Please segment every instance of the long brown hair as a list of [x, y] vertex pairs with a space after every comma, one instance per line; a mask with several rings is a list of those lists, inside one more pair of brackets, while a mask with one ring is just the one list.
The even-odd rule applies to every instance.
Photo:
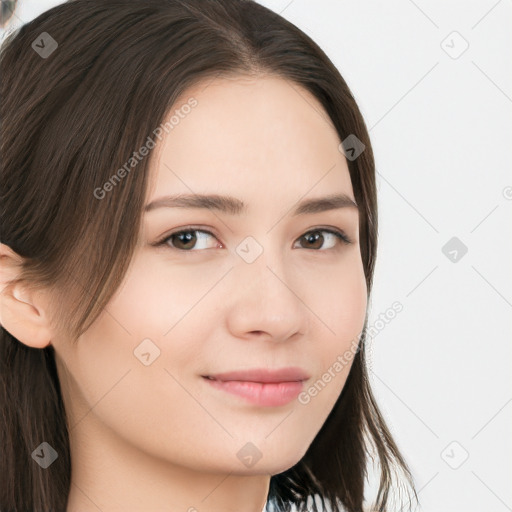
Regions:
[[[140, 2], [125, 0], [74, 0], [50, 9], [8, 36], [1, 49], [0, 64], [2, 183], [0, 217], [2, 241], [25, 260], [18, 281], [59, 291], [60, 309], [59, 323], [76, 337], [91, 325], [120, 285], [136, 245], [152, 156], [141, 160], [134, 171], [100, 200], [93, 194], [143, 145], [156, 126], [163, 122], [176, 100], [189, 86], [220, 76], [274, 74], [306, 88], [321, 102], [342, 140], [353, 133], [366, 147], [359, 157], [348, 161], [355, 198], [360, 208], [360, 245], [367, 286], [371, 290], [377, 246], [377, 207], [374, 160], [367, 128], [348, 85], [323, 51], [304, 33], [279, 15], [251, 0], [151, 0]], [[66, 419], [52, 346], [36, 350], [21, 343], [2, 327], [0, 334], [0, 435], [3, 453], [0, 459], [0, 510], [4, 511], [65, 511], [69, 491], [71, 464]], [[302, 459], [290, 469], [271, 477], [268, 506], [279, 512], [290, 511], [293, 503], [299, 511], [318, 510], [314, 497], [333, 510], [363, 511], [370, 457], [378, 456], [380, 481], [374, 509], [387, 511], [393, 491], [403, 486], [416, 495], [409, 470], [386, 425], [373, 396], [366, 371], [364, 334], [344, 388], [321, 430]], [[31, 452], [44, 440], [60, 455], [50, 467], [43, 469], [31, 459]]]

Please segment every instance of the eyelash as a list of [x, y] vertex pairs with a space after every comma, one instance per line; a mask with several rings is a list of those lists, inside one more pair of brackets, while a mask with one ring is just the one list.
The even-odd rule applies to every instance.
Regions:
[[[188, 226], [165, 236], [164, 238], [154, 244], [155, 246], [160, 247], [167, 246], [169, 249], [178, 251], [183, 253], [198, 252], [204, 251], [206, 249], [199, 250], [193, 249], [189, 250], [179, 249], [168, 244], [172, 237], [185, 233], [192, 232], [197, 232], [204, 233], [213, 237], [217, 238], [213, 233], [193, 226]], [[342, 231], [319, 227], [305, 232], [298, 240], [306, 235], [318, 232], [326, 232], [335, 236], [344, 245], [352, 244], [352, 242], [348, 236]], [[325, 252], [326, 250], [318, 249], [310, 249], [319, 252]], [[338, 247], [327, 249], [327, 251], [336, 250]]]

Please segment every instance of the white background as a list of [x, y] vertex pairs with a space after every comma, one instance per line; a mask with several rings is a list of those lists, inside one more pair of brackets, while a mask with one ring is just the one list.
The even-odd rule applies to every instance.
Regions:
[[[424, 1], [259, 0], [304, 30], [322, 47], [343, 75], [357, 100], [367, 124], [375, 153], [378, 176], [380, 234], [370, 325], [397, 300], [404, 309], [370, 340], [370, 374], [382, 411], [413, 472], [424, 512], [512, 512], [512, 388], [511, 383], [512, 237], [511, 220], [512, 198], [511, 152], [512, 140], [512, 9], [511, 0], [467, 1]], [[60, 1], [24, 1], [20, 2], [12, 25], [26, 22]], [[468, 248], [464, 256], [459, 248], [448, 248], [450, 259], [442, 251], [443, 246], [455, 236]]]

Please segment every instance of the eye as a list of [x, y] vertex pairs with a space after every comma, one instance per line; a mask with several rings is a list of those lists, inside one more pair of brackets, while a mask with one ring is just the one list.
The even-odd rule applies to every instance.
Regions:
[[[329, 241], [327, 249], [335, 249], [338, 242], [340, 242], [346, 245], [350, 244], [351, 240], [341, 231], [328, 229], [323, 229], [319, 228], [319, 229], [312, 230], [306, 233], [299, 238], [298, 241], [305, 240], [307, 244], [305, 248], [318, 250], [320, 245], [322, 247], [326, 239]], [[319, 235], [322, 233], [327, 233], [329, 236]]]
[[[208, 231], [192, 228], [187, 228], [170, 234], [154, 245], [159, 246], [167, 246], [174, 250], [178, 250], [182, 252], [192, 252], [196, 250], [212, 248], [221, 248], [225, 247], [221, 243], [208, 245], [208, 238], [211, 237], [215, 239], [215, 235]], [[319, 228], [307, 232], [298, 239], [297, 242], [306, 241], [302, 248], [308, 249], [319, 250], [322, 246], [323, 250], [336, 249], [337, 242], [346, 245], [353, 243], [344, 232], [336, 230]], [[327, 240], [328, 247], [323, 247]], [[327, 237], [321, 233], [327, 233]]]
[[[207, 231], [190, 228], [185, 230], [179, 231], [173, 233], [157, 244], [158, 245], [170, 245], [172, 249], [176, 249], [190, 252], [195, 244], [199, 245], [199, 247], [195, 247], [195, 250], [209, 248], [216, 248], [205, 246], [205, 245], [209, 236], [214, 237], [214, 235]], [[220, 248], [223, 246], [220, 243]], [[201, 234], [198, 236], [195, 234]]]

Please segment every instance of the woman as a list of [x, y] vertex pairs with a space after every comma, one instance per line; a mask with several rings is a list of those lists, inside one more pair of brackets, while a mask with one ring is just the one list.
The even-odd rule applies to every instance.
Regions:
[[145, 2], [76, 0], [47, 11], [12, 35], [2, 47], [2, 101], [1, 390], [3, 446], [0, 510], [246, 511], [277, 510], [364, 510], [369, 457], [378, 459], [382, 477], [373, 509], [388, 511], [395, 491], [404, 485], [414, 494], [410, 472], [388, 430], [373, 397], [366, 373], [364, 336], [377, 244], [377, 211], [374, 161], [365, 122], [343, 78], [317, 44], [289, 22], [253, 1], [150, 0]]

